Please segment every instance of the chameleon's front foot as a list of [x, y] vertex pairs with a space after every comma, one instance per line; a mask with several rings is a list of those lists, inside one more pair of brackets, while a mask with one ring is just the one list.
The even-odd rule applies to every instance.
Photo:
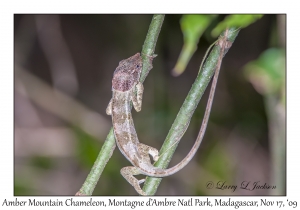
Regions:
[[108, 115], [112, 115], [112, 99], [111, 99], [106, 109], [106, 114]]
[[133, 91], [132, 94], [131, 99], [134, 107], [137, 112], [141, 111], [142, 103], [143, 94], [144, 88], [142, 83], [140, 82], [138, 82], [136, 86], [137, 91], [136, 96]]
[[121, 173], [124, 178], [129, 182], [140, 195], [148, 195], [141, 189], [140, 184], [141, 184], [146, 180], [144, 179], [139, 180], [134, 177], [134, 175], [139, 175], [140, 173], [138, 169], [136, 167], [132, 166], [128, 166], [121, 169]]

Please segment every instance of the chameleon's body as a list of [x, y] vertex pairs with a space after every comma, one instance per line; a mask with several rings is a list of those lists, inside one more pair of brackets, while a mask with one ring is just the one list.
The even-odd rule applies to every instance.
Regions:
[[[138, 53], [133, 56], [120, 62], [119, 65], [115, 71], [112, 82], [112, 86], [113, 96], [108, 106], [106, 111], [108, 115], [112, 115], [112, 120], [116, 142], [122, 154], [131, 162], [133, 166], [125, 167], [121, 169], [121, 173], [126, 180], [132, 185], [139, 194], [146, 195], [146, 193], [141, 189], [140, 184], [144, 182], [146, 179], [139, 180], [134, 177], [134, 175], [142, 174], [155, 177], [163, 177], [171, 175], [177, 172], [187, 165], [194, 155], [199, 147], [202, 140], [207, 123], [214, 93], [218, 75], [218, 72], [216, 71], [210, 94], [208, 103], [203, 122], [197, 139], [189, 154], [179, 163], [173, 167], [168, 169], [163, 169], [155, 167], [151, 162], [149, 155], [152, 155], [154, 161], [158, 161], [158, 150], [152, 147], [146, 145], [139, 142], [131, 114], [131, 100], [136, 111], [140, 111], [141, 109], [143, 90], [143, 85], [139, 81], [140, 75], [142, 68], [142, 59], [139, 53]], [[137, 92], [135, 95], [135, 89]]]

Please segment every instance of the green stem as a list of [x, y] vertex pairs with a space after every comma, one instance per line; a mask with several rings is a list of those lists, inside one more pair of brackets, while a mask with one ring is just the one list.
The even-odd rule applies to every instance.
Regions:
[[83, 185], [80, 190], [76, 195], [92, 195], [92, 194], [97, 183], [108, 161], [112, 155], [115, 148], [116, 147], [115, 140], [113, 132], [113, 128], [111, 128], [109, 133], [107, 137], [95, 162]]
[[152, 59], [154, 56], [154, 52], [157, 41], [161, 28], [164, 19], [164, 15], [153, 15], [153, 17], [144, 43], [142, 51], [143, 67], [142, 72], [140, 78], [140, 82], [142, 82], [143, 83], [149, 72], [152, 68]]
[[[163, 168], [167, 168], [170, 162], [179, 141], [185, 132], [188, 126], [192, 116], [203, 94], [213, 75], [217, 65], [219, 58], [220, 60], [221, 48], [219, 45], [215, 45], [204, 64], [202, 68], [200, 67], [199, 73], [180, 110], [171, 128], [161, 149], [160, 154], [165, 153], [155, 164], [156, 167]], [[143, 190], [149, 195], [154, 195], [161, 181], [161, 178], [147, 177], [144, 185]], [[227, 36], [227, 40], [233, 43], [239, 31], [230, 28]], [[224, 32], [220, 35], [223, 36]]]
[[265, 106], [268, 118], [269, 131], [271, 159], [272, 161], [271, 169], [272, 169], [271, 175], [272, 184], [276, 185], [276, 189], [270, 191], [270, 195], [286, 195], [286, 189], [285, 183], [286, 177], [285, 178], [286, 165], [286, 147], [285, 138], [286, 134], [285, 129], [285, 117], [284, 106], [279, 102], [277, 94], [266, 94], [264, 96]]
[[[113, 132], [113, 128], [111, 128], [109, 133], [93, 166], [83, 185], [79, 191], [76, 195], [92, 195], [93, 191], [104, 169], [114, 150], [116, 146]], [[140, 81], [143, 82], [148, 74], [152, 66], [152, 58], [155, 48], [158, 36], [164, 19], [164, 15], [154, 15], [151, 22], [143, 47], [142, 52], [143, 62], [143, 66], [142, 75]]]

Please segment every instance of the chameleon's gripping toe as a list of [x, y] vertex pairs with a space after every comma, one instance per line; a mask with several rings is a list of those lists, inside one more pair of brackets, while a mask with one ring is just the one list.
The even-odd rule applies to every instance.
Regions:
[[129, 182], [140, 195], [148, 195], [141, 189], [140, 184], [141, 184], [146, 180], [144, 179], [139, 180], [134, 177], [134, 175], [139, 175], [140, 173], [139, 169], [135, 167], [131, 166], [129, 166], [121, 169], [121, 173], [124, 178]]

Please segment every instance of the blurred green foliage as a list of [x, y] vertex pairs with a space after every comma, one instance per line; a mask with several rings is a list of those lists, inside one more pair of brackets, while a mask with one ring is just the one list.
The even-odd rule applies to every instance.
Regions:
[[258, 92], [264, 95], [267, 94], [281, 93], [285, 83], [285, 53], [283, 49], [275, 48], [270, 48], [261, 54], [259, 58], [256, 60], [249, 62], [244, 68], [246, 76]]
[[212, 30], [212, 36], [215, 37], [219, 36], [220, 33], [227, 28], [232, 27], [240, 28], [244, 28], [248, 26], [256, 21], [262, 17], [264, 15], [260, 15], [256, 14], [257, 15], [228, 15], [223, 21], [219, 22], [217, 26]]
[[76, 147], [77, 151], [77, 156], [80, 163], [84, 166], [89, 169], [92, 167], [94, 162], [97, 157], [98, 153], [100, 150], [101, 149], [100, 142], [92, 136], [83, 131], [82, 129], [78, 128], [74, 128], [74, 133], [75, 133], [78, 146]]
[[25, 180], [21, 177], [19, 176], [15, 178], [14, 183], [14, 196], [19, 196], [24, 195], [28, 196], [29, 195], [33, 195], [33, 190], [31, 188], [32, 183], [27, 179]]
[[[184, 72], [191, 58], [197, 49], [198, 43], [202, 35], [205, 31], [219, 15], [183, 15], [180, 21], [181, 29], [183, 34], [184, 42], [182, 49], [176, 64], [172, 72], [173, 76], [178, 76]], [[214, 28], [211, 33], [213, 37], [219, 36], [222, 31], [229, 27], [244, 28], [251, 24], [262, 17], [264, 15], [228, 15], [225, 19], [217, 24]]]
[[180, 54], [177, 62], [173, 70], [172, 75], [177, 76], [184, 72], [185, 69], [192, 56], [196, 50], [200, 38], [211, 22], [216, 16], [217, 15], [183, 15], [180, 21], [181, 28], [184, 38], [184, 44], [182, 50]]
[[173, 70], [172, 75], [177, 76], [184, 72], [185, 69], [195, 51], [196, 51], [199, 40], [201, 36], [207, 28], [211, 22], [216, 16], [217, 15], [183, 15], [180, 21], [181, 29], [183, 34], [184, 40], [184, 44], [181, 52], [177, 62]]
[[[269, 132], [268, 130], [270, 149], [271, 177], [271, 181], [277, 185], [276, 189], [269, 194], [277, 195], [286, 194], [286, 170], [285, 172], [286, 164], [286, 149], [285, 108], [285, 88], [286, 60], [285, 49], [281, 48], [270, 48], [259, 54], [261, 55], [257, 59], [246, 64], [244, 68], [244, 75], [253, 86], [264, 98], [265, 110], [267, 114], [268, 120]], [[272, 35], [271, 38], [276, 36]], [[283, 44], [284, 41], [280, 40]]]
[[230, 159], [226, 153], [224, 153], [224, 147], [223, 149], [220, 145], [216, 145], [210, 152], [207, 157], [205, 162], [203, 162], [203, 167], [212, 174], [213, 174], [222, 180], [226, 180], [229, 182], [231, 182], [233, 177], [231, 173], [228, 172], [232, 172], [232, 168], [230, 168], [231, 163], [230, 165], [231, 160]]
[[54, 160], [48, 157], [42, 156], [34, 156], [32, 157], [31, 158], [30, 164], [35, 167], [42, 169], [50, 169], [54, 168], [55, 164], [55, 161], [52, 161]]

